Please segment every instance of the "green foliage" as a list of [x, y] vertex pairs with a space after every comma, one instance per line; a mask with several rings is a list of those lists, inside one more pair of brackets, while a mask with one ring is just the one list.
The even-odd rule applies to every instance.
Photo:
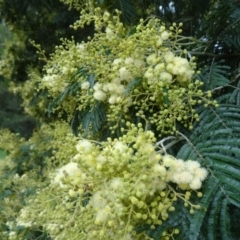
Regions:
[[133, 80], [129, 83], [128, 84], [126, 87], [125, 92], [124, 90], [124, 95], [126, 95], [126, 96], [140, 84], [142, 80], [141, 78], [137, 78]]
[[[189, 223], [190, 235], [189, 239], [198, 239], [201, 231], [207, 233], [208, 239], [234, 239], [231, 235], [231, 225], [235, 225], [234, 221], [231, 222], [228, 209], [232, 204], [236, 208], [240, 208], [240, 164], [239, 160], [240, 154], [240, 146], [239, 142], [240, 132], [240, 111], [238, 106], [234, 104], [223, 103], [216, 109], [211, 108], [209, 109], [201, 110], [200, 116], [201, 120], [195, 127], [187, 142], [180, 150], [176, 156], [183, 159], [196, 159], [209, 170], [209, 176], [203, 187], [204, 196], [200, 202], [202, 209], [196, 212]], [[221, 230], [221, 237], [216, 233]]]
[[111, 2], [110, 9], [112, 10], [117, 9], [121, 11], [122, 13], [121, 17], [123, 21], [129, 24], [133, 23], [135, 19], [137, 16], [136, 8], [132, 0], [117, 0], [113, 1], [109, 1]]
[[21, 135], [22, 136], [27, 138], [31, 136], [33, 129], [36, 125], [36, 121], [32, 117], [28, 116], [23, 113], [23, 108], [19, 105], [22, 101], [20, 97], [8, 92], [8, 84], [2, 78], [0, 81], [0, 118], [1, 119], [0, 123], [0, 127], [3, 128], [7, 128], [16, 133], [20, 133]]
[[240, 13], [240, 6], [238, 2], [234, 1], [220, 1], [217, 3], [213, 4], [209, 11], [203, 19], [202, 25], [200, 29], [199, 33], [206, 42], [202, 48], [202, 54], [205, 55], [205, 61], [208, 55], [209, 65], [214, 62], [218, 65], [225, 65], [230, 67], [230, 72], [231, 78], [234, 78], [238, 68], [239, 56], [240, 58], [239, 52], [240, 48], [239, 44], [240, 30], [240, 23], [239, 19]]
[[200, 74], [199, 77], [205, 84], [204, 83], [204, 88], [207, 90], [212, 90], [217, 87], [221, 86], [221, 87], [225, 86], [229, 83], [228, 72], [230, 69], [231, 68], [225, 65], [221, 65], [220, 66], [221, 62], [217, 63], [214, 62], [214, 59], [211, 64], [209, 64], [202, 69]]
[[[239, 30], [240, 24], [239, 20], [240, 10], [239, 6], [240, 7], [239, 3], [234, 3], [230, 1], [229, 2], [219, 1], [221, 2], [214, 4], [216, 5], [212, 7], [212, 11], [208, 13], [203, 24], [202, 29], [206, 34], [206, 37], [209, 38], [209, 37], [216, 41], [219, 41], [220, 45], [224, 46], [222, 47], [228, 46], [228, 50], [229, 52], [233, 50], [235, 45], [236, 48], [239, 45], [235, 43], [234, 42], [239, 35]], [[218, 21], [216, 25], [210, 23]], [[231, 36], [232, 37], [234, 38], [230, 40]]]
[[6, 152], [4, 150], [0, 149], [0, 159], [3, 160], [6, 156]]
[[[71, 127], [75, 135], [79, 135], [79, 127], [81, 126], [84, 130], [83, 137], [87, 137], [89, 135], [96, 135], [103, 127], [103, 125], [106, 121], [106, 115], [104, 109], [104, 105], [101, 103], [97, 103], [92, 107], [88, 107], [84, 110], [80, 111], [76, 109], [71, 120]], [[89, 130], [91, 133], [93, 134], [89, 134]]]
[[6, 41], [10, 41], [12, 39], [12, 35], [9, 30], [5, 24], [0, 24], [0, 34], [1, 32], [0, 39], [0, 57], [3, 54], [4, 50], [4, 45], [8, 42]]
[[230, 97], [229, 100], [231, 103], [236, 103], [239, 107], [240, 105], [240, 81], [238, 81], [238, 83], [235, 88], [233, 85], [234, 89], [234, 91], [232, 92]]

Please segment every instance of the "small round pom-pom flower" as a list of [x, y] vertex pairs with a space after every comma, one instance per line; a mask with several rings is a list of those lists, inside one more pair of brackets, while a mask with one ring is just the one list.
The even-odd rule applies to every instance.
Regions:
[[58, 169], [53, 182], [59, 184], [62, 188], [66, 188], [67, 186], [63, 183], [63, 179], [66, 177], [71, 177], [76, 176], [79, 171], [78, 164], [74, 162], [71, 162]]
[[103, 101], [105, 100], [107, 96], [105, 92], [104, 94], [104, 92], [100, 90], [96, 90], [93, 95], [96, 100]]
[[84, 140], [80, 140], [76, 146], [76, 148], [78, 152], [87, 151], [92, 148], [92, 143], [90, 141], [83, 139]]
[[81, 89], [85, 90], [89, 89], [90, 85], [90, 83], [86, 81], [81, 84]]

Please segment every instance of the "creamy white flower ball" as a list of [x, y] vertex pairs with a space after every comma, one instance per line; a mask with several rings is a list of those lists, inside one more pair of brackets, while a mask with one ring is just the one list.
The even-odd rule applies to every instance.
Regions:
[[81, 89], [85, 90], [89, 89], [90, 85], [90, 83], [86, 81], [81, 84]]
[[105, 100], [107, 96], [106, 93], [102, 92], [104, 91], [98, 90], [94, 92], [93, 96], [96, 100], [103, 101]]
[[92, 147], [93, 146], [91, 142], [87, 140], [84, 139], [79, 141], [78, 142], [76, 146], [77, 151], [80, 152], [84, 152], [90, 150]]

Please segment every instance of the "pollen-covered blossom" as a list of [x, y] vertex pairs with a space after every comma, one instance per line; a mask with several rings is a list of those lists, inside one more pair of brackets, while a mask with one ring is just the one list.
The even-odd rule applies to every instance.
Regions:
[[83, 52], [85, 48], [84, 44], [80, 44], [78, 42], [76, 46], [79, 53], [82, 53]]
[[108, 27], [107, 27], [105, 31], [106, 31], [106, 34], [107, 38], [111, 39], [114, 35], [114, 34], [113, 30]]
[[115, 58], [117, 59], [114, 59], [112, 64], [115, 65], [120, 65], [123, 61], [123, 59], [119, 58]]
[[131, 57], [127, 57], [125, 60], [125, 64], [128, 65], [133, 65], [134, 63], [134, 59]]
[[141, 59], [134, 59], [134, 65], [135, 65], [137, 69], [143, 69], [146, 65], [145, 61], [144, 61]]
[[206, 179], [207, 175], [207, 172], [205, 168], [201, 168], [200, 164], [198, 162], [190, 160], [184, 161], [180, 159], [176, 159], [172, 156], [168, 155], [166, 155], [162, 158], [163, 164], [164, 166], [168, 168], [167, 174], [166, 181], [170, 181], [178, 184], [180, 187], [184, 185], [184, 186], [188, 186], [192, 189], [196, 190], [201, 188], [202, 182], [202, 181]]
[[149, 55], [146, 60], [149, 65], [153, 65], [157, 64], [160, 59], [157, 55], [158, 54], [154, 53], [150, 55]]
[[58, 184], [63, 188], [67, 187], [66, 184], [63, 183], [63, 179], [66, 177], [69, 177], [74, 178], [77, 174], [79, 171], [78, 164], [74, 162], [71, 162], [58, 169], [54, 178], [53, 183], [57, 183]]
[[82, 151], [87, 151], [91, 149], [93, 145], [92, 144], [91, 142], [85, 139], [81, 140], [79, 140], [77, 145], [76, 146], [77, 151], [81, 152]]
[[103, 101], [105, 100], [107, 96], [105, 92], [103, 90], [103, 84], [97, 82], [93, 87], [94, 91], [95, 89], [93, 96], [96, 100]]
[[189, 187], [192, 189], [200, 189], [202, 184], [202, 181], [198, 178], [194, 178], [191, 182], [190, 180]]
[[95, 99], [101, 101], [105, 101], [108, 97], [108, 102], [111, 104], [115, 104], [119, 102], [121, 97], [125, 90], [125, 86], [122, 84], [121, 83], [121, 78], [115, 78], [109, 83], [105, 83], [99, 84], [101, 83], [96, 83], [93, 88], [95, 90], [93, 95]]
[[162, 158], [163, 166], [168, 168], [174, 166], [175, 164], [175, 158], [174, 157], [169, 155], [166, 155]]
[[159, 76], [159, 79], [163, 81], [171, 83], [169, 82], [171, 82], [173, 78], [172, 75], [167, 72], [161, 72]]
[[154, 79], [153, 69], [152, 68], [148, 68], [146, 72], [144, 73], [144, 77], [148, 79], [149, 82]]
[[153, 169], [154, 172], [158, 174], [160, 175], [158, 176], [165, 177], [167, 172], [167, 171], [165, 167], [160, 165], [161, 164], [156, 164]]
[[117, 141], [117, 143], [116, 141], [113, 147], [113, 148], [122, 153], [125, 152], [128, 148], [128, 146], [127, 146], [120, 141]]
[[64, 86], [65, 88], [67, 84], [62, 83], [60, 86], [58, 80], [59, 76], [56, 74], [50, 74], [52, 75], [48, 75], [44, 76], [42, 80], [48, 88], [51, 88], [53, 92], [59, 92], [64, 89]]
[[133, 79], [133, 76], [131, 72], [125, 67], [121, 67], [119, 70], [119, 76], [122, 81], [124, 81], [124, 80], [129, 82], [129, 81]]
[[[91, 184], [90, 178], [87, 182], [91, 195], [87, 209], [93, 213], [93, 224], [98, 227], [108, 224], [109, 229], [114, 229], [114, 225], [124, 227], [125, 217], [129, 218], [129, 212], [128, 208], [132, 205], [139, 217], [130, 216], [133, 224], [137, 219], [148, 220], [153, 223], [157, 223], [159, 217], [165, 220], [165, 215], [158, 210], [154, 210], [156, 216], [152, 216], [151, 209], [156, 204], [149, 202], [147, 196], [157, 196], [161, 193], [164, 197], [164, 191], [168, 191], [168, 182], [178, 183], [180, 187], [184, 184], [193, 189], [197, 189], [201, 187], [201, 180], [196, 177], [189, 169], [191, 169], [191, 161], [187, 161], [179, 160], [170, 155], [161, 156], [155, 149], [154, 143], [155, 139], [153, 132], [140, 130], [134, 128], [120, 139], [108, 140], [108, 142], [101, 142], [100, 148], [93, 143], [81, 139], [76, 148], [81, 158], [75, 158], [79, 165], [80, 170], [85, 172], [85, 176], [90, 176], [93, 181]], [[75, 196], [75, 191], [70, 191], [69, 196]], [[82, 186], [87, 179], [82, 179]], [[197, 165], [193, 165], [192, 168], [196, 169]], [[144, 209], [148, 208], [149, 215]], [[78, 187], [82, 188], [80, 182]], [[200, 164], [197, 169], [201, 169]], [[141, 218], [142, 214], [145, 217]]]
[[162, 37], [158, 37], [158, 38], [156, 42], [156, 46], [159, 47], [161, 46], [163, 42], [163, 38]]
[[200, 180], [202, 181], [207, 177], [207, 173], [206, 169], [200, 168], [196, 170], [194, 176]]
[[107, 204], [107, 201], [104, 197], [103, 199], [102, 192], [103, 191], [98, 191], [96, 192], [95, 192], [91, 198], [91, 199], [89, 203], [92, 207], [97, 209], [101, 209], [105, 208]]
[[[183, 194], [176, 192], [169, 183], [176, 183], [181, 189], [200, 189], [205, 172], [199, 163], [190, 160], [186, 161], [180, 160], [170, 155], [163, 155], [157, 152], [156, 139], [153, 132], [144, 130], [141, 124], [135, 125], [127, 122], [126, 129], [122, 129], [122, 136], [118, 138], [109, 138], [105, 141], [99, 142], [85, 139], [75, 140], [75, 156], [70, 158], [73, 160], [55, 171], [52, 184], [38, 195], [43, 199], [47, 199], [42, 206], [46, 212], [40, 211], [37, 226], [43, 226], [53, 239], [66, 240], [65, 232], [61, 230], [68, 226], [67, 234], [74, 234], [74, 239], [87, 240], [95, 240], [97, 236], [103, 236], [98, 239], [132, 239], [142, 239], [135, 231], [136, 227], [142, 224], [156, 225], [161, 224], [168, 218], [168, 212], [173, 210], [176, 199]], [[17, 221], [27, 227], [32, 227], [34, 216], [31, 215], [32, 209], [25, 208]], [[50, 195], [55, 196], [54, 201], [46, 198]], [[38, 204], [42, 204], [40, 200]]]
[[103, 101], [105, 100], [107, 96], [106, 97], [106, 93], [104, 93], [104, 92], [100, 90], [96, 90], [93, 95], [96, 100]]
[[167, 40], [168, 39], [170, 35], [168, 31], [164, 31], [161, 33], [161, 37], [163, 40]]
[[96, 218], [94, 223], [97, 224], [104, 223], [106, 220], [108, 216], [108, 208], [106, 209], [99, 209], [96, 214]]
[[20, 226], [24, 226], [29, 227], [33, 226], [33, 222], [30, 220], [29, 220], [31, 211], [29, 211], [28, 207], [21, 209], [19, 217], [17, 219], [17, 225]]
[[89, 89], [90, 85], [90, 83], [86, 81], [81, 84], [81, 89], [85, 90]]
[[120, 178], [114, 178], [111, 182], [110, 186], [113, 190], [117, 190], [121, 189], [124, 185], [122, 179]]

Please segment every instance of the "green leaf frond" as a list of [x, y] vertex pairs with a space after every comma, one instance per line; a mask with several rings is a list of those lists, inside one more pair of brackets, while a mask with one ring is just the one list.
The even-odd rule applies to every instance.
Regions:
[[229, 100], [230, 103], [236, 103], [239, 107], [240, 103], [240, 82], [239, 80], [236, 87], [232, 86], [234, 87], [234, 91], [232, 92], [230, 97]]
[[121, 17], [122, 21], [126, 23], [127, 24], [131, 24], [137, 16], [137, 13], [136, 8], [134, 2], [135, 1], [129, 0], [116, 0], [112, 1], [106, 0], [108, 1], [104, 1], [104, 5], [109, 6], [110, 6], [110, 10], [112, 10], [119, 9], [117, 10], [121, 11]]
[[192, 218], [191, 218], [189, 230], [189, 239], [193, 240], [197, 240], [201, 230], [201, 228], [203, 224], [204, 218], [206, 214], [207, 210], [211, 203], [212, 199], [212, 198], [217, 191], [218, 189], [217, 181], [216, 183], [213, 179], [213, 181], [211, 181], [210, 177], [205, 183], [203, 189], [204, 187], [203, 193], [204, 191], [204, 195], [203, 197], [199, 202], [201, 209], [196, 211]]
[[84, 131], [84, 137], [87, 137], [90, 133], [88, 132], [91, 132], [93, 136], [94, 135], [100, 131], [103, 125], [106, 121], [106, 117], [103, 104], [99, 102], [95, 104], [92, 108], [90, 107], [84, 110], [78, 110], [76, 107], [73, 117], [71, 121], [71, 126], [72, 130], [75, 135], [78, 135], [79, 131], [79, 126], [81, 126]]
[[224, 65], [223, 61], [217, 62], [219, 63], [214, 62], [214, 58], [211, 63], [211, 64], [206, 65], [202, 70], [200, 75], [199, 73], [199, 77], [205, 84], [205, 89], [210, 90], [220, 86], [226, 86], [229, 82], [228, 76], [228, 72], [230, 68], [228, 66]]
[[221, 203], [222, 203], [221, 199], [223, 195], [224, 194], [220, 191], [218, 191], [215, 195], [211, 203], [209, 214], [209, 217], [207, 223], [208, 228], [207, 229], [207, 236], [209, 240], [212, 240], [217, 239], [218, 233], [218, 226], [216, 226], [216, 222], [218, 222], [218, 217], [221, 207]]
[[[190, 223], [190, 236], [186, 239], [201, 239], [201, 234], [207, 239], [235, 239], [231, 235], [231, 228], [234, 223], [230, 220], [229, 213], [229, 209], [232, 205], [238, 210], [240, 206], [240, 144], [239, 140], [240, 134], [240, 109], [236, 104], [221, 104], [217, 109], [210, 108], [202, 110], [200, 114], [201, 121], [195, 125], [195, 129], [190, 137], [186, 138], [187, 142], [178, 152], [177, 157], [183, 159], [193, 159], [198, 161], [207, 168], [209, 175], [203, 186], [203, 190], [204, 195], [199, 203], [201, 207], [192, 217]], [[218, 236], [219, 232], [221, 232], [221, 236]]]
[[[224, 39], [228, 34], [229, 38], [232, 34], [233, 37], [237, 32], [238, 34], [239, 26], [240, 5], [235, 3], [234, 5], [231, 1], [225, 2], [227, 1], [219, 1], [218, 3], [214, 3], [212, 6], [211, 10], [206, 16], [203, 22], [202, 28], [203, 32], [205, 32], [207, 37], [213, 38], [216, 40]], [[218, 24], [213, 24], [211, 23], [216, 22], [217, 20]]]
[[[75, 95], [79, 93], [79, 90], [84, 79], [88, 79], [87, 80], [90, 84], [90, 86], [92, 86], [94, 81], [94, 77], [92, 75], [88, 75], [87, 72], [84, 67], [80, 68], [79, 68], [77, 72], [72, 76], [70, 80], [70, 84], [64, 89], [62, 93], [61, 93], [49, 104], [48, 109], [48, 115], [50, 116], [53, 112], [55, 108], [61, 104], [66, 97], [70, 96], [77, 96]], [[81, 81], [73, 81], [76, 77], [80, 77]]]
[[[75, 103], [75, 107], [72, 112], [72, 117], [70, 121], [71, 128], [74, 134], [78, 136], [80, 128], [83, 130], [83, 134], [86, 138], [90, 132], [94, 135], [101, 130], [103, 125], [106, 121], [106, 116], [103, 104], [100, 102], [92, 103], [91, 104], [88, 99], [85, 100], [89, 103], [87, 107], [83, 109], [79, 109], [76, 101]], [[90, 87], [93, 87], [95, 80], [94, 75], [90, 74], [88, 75], [85, 68], [80, 68], [72, 77], [70, 80], [71, 83], [65, 88], [63, 92], [58, 95], [49, 105], [48, 110], [48, 114], [49, 116], [56, 111], [59, 105], [61, 105], [65, 98], [72, 97], [76, 97], [77, 99], [78, 94], [81, 94], [81, 86], [83, 82], [88, 82]], [[80, 81], [72, 82], [75, 77], [80, 77]], [[92, 94], [91, 92], [88, 92], [88, 96]]]
[[140, 84], [142, 80], [141, 78], [137, 78], [137, 79], [132, 80], [127, 86], [124, 92], [125, 97], [126, 96]]
[[[198, 49], [202, 49], [202, 54], [209, 57], [208, 65], [211, 65], [211, 61], [216, 61], [218, 64], [223, 65], [220, 59], [224, 59], [225, 61], [224, 65], [231, 66], [231, 75], [238, 68], [240, 47], [240, 22], [239, 18], [240, 14], [240, 6], [239, 2], [235, 1], [214, 1], [208, 12], [202, 21], [201, 27], [199, 33], [199, 37], [203, 38], [206, 44], [202, 43], [198, 46]], [[222, 84], [220, 82], [219, 86]]]
[[226, 199], [225, 198], [222, 202], [220, 216], [220, 221], [222, 238], [231, 240], [234, 238], [231, 236], [230, 227], [230, 219], [228, 207], [228, 200]]
[[75, 82], [71, 84], [60, 94], [52, 101], [48, 108], [48, 114], [50, 118], [51, 113], [52, 113], [54, 108], [56, 108], [59, 104], [60, 106], [61, 102], [68, 96], [71, 96], [75, 95], [78, 91], [78, 90], [81, 85], [79, 82]]

